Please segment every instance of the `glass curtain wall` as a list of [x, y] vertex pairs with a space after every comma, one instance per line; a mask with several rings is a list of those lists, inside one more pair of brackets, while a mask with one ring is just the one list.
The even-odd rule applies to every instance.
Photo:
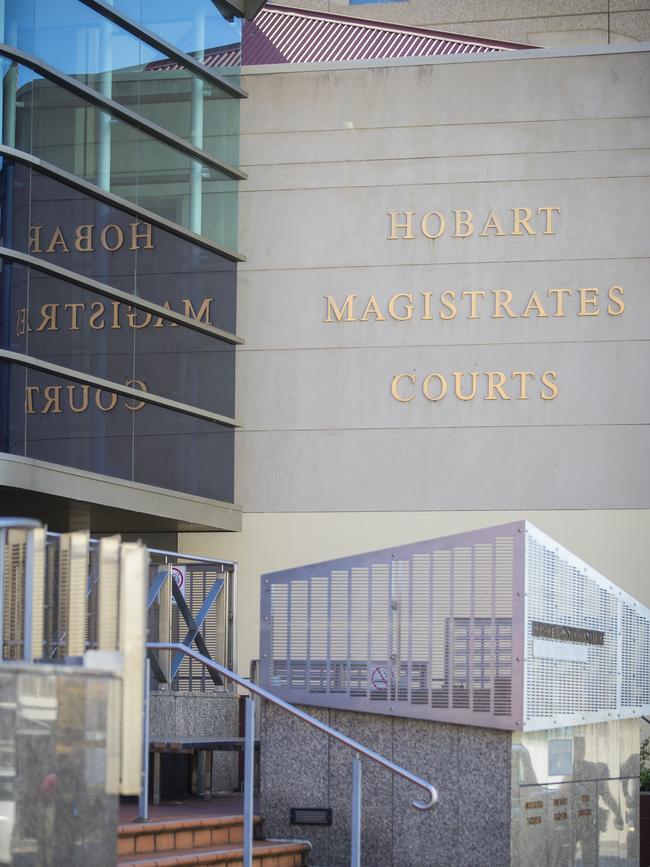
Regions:
[[74, 0], [0, 0], [3, 150], [0, 156], [0, 286], [0, 451], [226, 502], [233, 500], [236, 317], [237, 209], [241, 20], [229, 20], [210, 0], [113, 2]]

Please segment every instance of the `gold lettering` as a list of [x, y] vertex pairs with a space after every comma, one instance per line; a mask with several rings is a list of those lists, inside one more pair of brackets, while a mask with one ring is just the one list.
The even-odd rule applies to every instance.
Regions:
[[35, 414], [33, 403], [33, 397], [34, 393], [38, 394], [41, 389], [37, 386], [25, 386], [25, 414]]
[[374, 295], [371, 295], [362, 317], [361, 317], [360, 321], [367, 321], [369, 315], [373, 314], [377, 321], [384, 321], [385, 317], [380, 310], [378, 303]]
[[[178, 328], [178, 322], [170, 322], [169, 319], [164, 319], [159, 315], [153, 325], [154, 328], [164, 328], [166, 324], [171, 328]], [[162, 306], [167, 310], [172, 310], [170, 302], [166, 301]], [[323, 320], [326, 322], [329, 320]]]
[[393, 376], [390, 389], [392, 397], [399, 402], [408, 402], [414, 399], [415, 394], [412, 394], [408, 397], [401, 397], [398, 391], [399, 384], [402, 379], [409, 379], [414, 386], [415, 384], [415, 374], [405, 374], [404, 373]]
[[[414, 239], [412, 220], [415, 213], [414, 211], [401, 212], [402, 211], [389, 211], [388, 213], [390, 217], [390, 233], [387, 240], [394, 240], [399, 239], [397, 232], [400, 229], [405, 229], [406, 231], [402, 239]], [[401, 223], [397, 222], [397, 217], [403, 213], [406, 218], [406, 221]]]
[[466, 401], [474, 399], [476, 395], [479, 373], [472, 370], [469, 374], [471, 381], [471, 393], [466, 395], [462, 394], [462, 378], [465, 374], [462, 372], [452, 372], [455, 380], [455, 396], [461, 400]]
[[556, 398], [558, 394], [558, 388], [556, 384], [557, 378], [557, 372], [550, 370], [543, 372], [541, 378], [543, 386], [544, 384], [549, 389], [549, 393], [540, 392], [540, 395], [543, 400], [552, 400]]
[[[449, 312], [448, 316], [441, 310], [439, 315], [442, 320], [450, 320], [455, 318], [457, 314], [457, 308], [454, 302], [455, 298], [455, 292], [451, 290], [447, 290], [441, 294], [441, 303]], [[450, 300], [446, 300], [448, 296]]]
[[521, 400], [528, 400], [529, 398], [527, 394], [527, 377], [535, 378], [535, 373], [531, 371], [521, 371], [517, 370], [512, 372], [513, 378], [518, 377], [520, 378], [520, 391], [518, 399]]
[[[144, 401], [135, 401], [131, 404], [126, 400], [125, 407], [131, 411], [138, 411], [143, 408], [146, 404]], [[125, 384], [133, 387], [137, 386], [144, 392], [148, 391], [146, 384], [142, 381], [137, 379], [127, 380]]]
[[485, 291], [479, 290], [462, 291], [462, 298], [470, 297], [470, 313], [467, 319], [475, 319], [479, 318], [477, 311], [477, 298], [484, 298], [486, 294]]
[[30, 226], [28, 236], [28, 253], [42, 253], [43, 251], [40, 244], [42, 225], [37, 226]]
[[491, 290], [495, 297], [494, 313], [493, 313], [491, 318], [504, 318], [501, 309], [504, 309], [510, 318], [516, 318], [516, 315], [513, 311], [510, 306], [513, 296], [511, 291], [506, 289]]
[[[529, 235], [534, 235], [536, 234], [535, 230], [531, 228], [529, 222], [532, 216], [531, 208], [511, 208], [514, 218], [514, 227], [511, 235], [524, 235], [520, 227], [523, 226], [528, 234]], [[521, 216], [522, 212], [525, 216]]]
[[59, 330], [57, 324], [58, 303], [48, 303], [41, 306], [40, 311], [42, 320], [35, 330], [39, 332], [44, 331], [46, 327], [50, 330], [55, 331]]
[[27, 307], [22, 307], [17, 310], [16, 323], [16, 336], [22, 336], [26, 333], [27, 329]]
[[502, 399], [506, 400], [510, 399], [507, 393], [503, 390], [503, 385], [505, 382], [505, 374], [499, 371], [485, 372], [488, 379], [488, 393], [485, 399], [488, 400], [496, 400], [498, 399], [495, 394], [496, 391]]
[[613, 309], [611, 304], [608, 304], [608, 314], [615, 316], [621, 315], [625, 311], [625, 306], [623, 298], [624, 291], [623, 287], [617, 286], [612, 286], [608, 292], [608, 297], [610, 301], [617, 305], [617, 310]]
[[430, 305], [432, 294], [432, 292], [428, 291], [424, 291], [421, 293], [424, 299], [424, 312], [421, 320], [432, 320], [431, 309]]
[[90, 252], [94, 251], [93, 242], [93, 236], [94, 224], [85, 224], [77, 226], [75, 233], [75, 241], [74, 245], [78, 252]]
[[46, 249], [47, 254], [56, 252], [56, 248], [61, 245], [62, 249], [62, 252], [69, 253], [69, 248], [66, 243], [60, 227], [57, 226], [51, 238], [50, 243]]
[[537, 208], [537, 214], [546, 213], [546, 219], [545, 228], [543, 234], [550, 235], [555, 234], [552, 223], [553, 216], [553, 212], [560, 213], [560, 207], [554, 206], [543, 206]]
[[571, 296], [573, 290], [569, 288], [552, 288], [547, 291], [549, 297], [556, 296], [556, 309], [553, 315], [555, 317], [565, 317], [564, 306], [564, 295]]
[[[92, 330], [102, 330], [105, 326], [103, 315], [105, 311], [105, 305], [100, 302], [94, 302], [90, 305], [93, 312], [89, 318], [89, 325]], [[99, 324], [95, 324], [100, 317], [102, 317]]]
[[60, 395], [62, 390], [62, 386], [49, 386], [44, 388], [43, 392], [43, 396], [48, 400], [41, 411], [42, 414], [46, 414], [50, 412], [50, 407], [55, 406], [51, 413], [56, 414], [61, 414], [62, 412], [60, 405]]
[[[473, 215], [471, 210], [460, 209], [454, 211], [455, 217], [455, 232], [453, 237], [466, 238], [471, 236], [474, 230], [473, 225]], [[462, 233], [460, 231], [463, 226], [468, 230]], [[462, 213], [465, 217], [460, 217]]]
[[140, 329], [145, 327], [149, 325], [152, 319], [152, 314], [148, 312], [145, 313], [143, 321], [140, 323], [137, 322], [138, 311], [134, 312], [132, 307], [128, 307], [129, 311], [130, 311], [127, 315], [127, 320], [130, 327], [136, 329]]
[[193, 318], [199, 321], [203, 321], [208, 324], [211, 324], [210, 311], [210, 305], [214, 298], [204, 298], [197, 314], [190, 299], [183, 299], [184, 309], [185, 315], [189, 318]]
[[506, 234], [502, 227], [494, 210], [491, 210], [487, 220], [483, 229], [478, 236], [487, 237], [489, 229], [496, 229], [496, 236], [505, 236]]
[[[437, 239], [444, 233], [446, 226], [445, 217], [440, 212], [434, 211], [429, 211], [423, 217], [421, 223], [421, 232], [429, 239]], [[436, 216], [438, 220], [438, 231], [434, 234], [429, 232], [428, 229], [429, 221], [432, 216]]]
[[[111, 252], [115, 252], [123, 246], [124, 240], [124, 232], [117, 224], [110, 224], [102, 229], [100, 236], [100, 241], [103, 248]], [[113, 245], [109, 244], [109, 232], [113, 231], [115, 238]]]
[[[327, 303], [327, 310], [326, 317], [323, 321], [327, 323], [335, 321], [357, 321], [353, 313], [353, 305], [357, 294], [348, 294], [341, 308], [339, 309], [333, 296], [329, 295], [324, 296]], [[170, 306], [166, 302], [166, 307]]]
[[77, 386], [78, 385], [67, 385], [68, 397], [68, 403], [73, 413], [83, 413], [88, 409], [89, 401], [89, 385], [80, 385], [82, 395], [82, 402], [81, 406], [77, 406], [74, 401], [74, 396]]
[[102, 411], [107, 412], [113, 410], [117, 404], [118, 398], [117, 394], [112, 392], [108, 392], [110, 396], [110, 402], [109, 406], [104, 406], [102, 402], [102, 390], [97, 389], [95, 393], [95, 403], [98, 409]]
[[111, 330], [120, 329], [121, 327], [119, 320], [120, 302], [116, 301], [112, 301], [111, 303], [113, 310], [113, 320], [111, 326], [110, 325]]
[[[411, 320], [414, 308], [413, 301], [413, 294], [409, 292], [400, 292], [402, 293], [397, 293], [390, 298], [388, 305], [388, 312], [392, 318], [398, 321], [404, 321]], [[406, 298], [410, 303], [404, 305], [404, 314], [400, 315], [396, 312], [395, 307], [396, 301], [401, 298]]]
[[543, 308], [537, 292], [533, 291], [524, 312], [521, 314], [523, 318], [529, 318], [531, 309], [535, 309], [538, 317], [547, 318], [548, 314]]
[[78, 319], [78, 310], [85, 310], [85, 303], [65, 303], [64, 306], [64, 310], [71, 310], [71, 322], [69, 330], [79, 330]]
[[[135, 223], [130, 223], [131, 233], [131, 243], [129, 249], [131, 250], [146, 249], [154, 249], [154, 245], [152, 239], [152, 225], [148, 223], [133, 222]], [[141, 248], [138, 243], [139, 239], [145, 239], [145, 243]], [[138, 232], [137, 230], [139, 226], [145, 226], [145, 232]]]
[[[448, 388], [448, 384], [446, 378], [439, 373], [430, 373], [424, 380], [422, 386], [422, 390], [425, 397], [432, 402], [436, 402], [442, 399], [446, 395]], [[440, 391], [437, 397], [432, 396], [429, 390], [429, 384], [434, 378], [438, 380], [440, 384]]]
[[[579, 288], [578, 292], [580, 296], [579, 316], [595, 316], [599, 315], [598, 298], [599, 291], [598, 288], [593, 288]], [[593, 310], [588, 310], [587, 307], [593, 307]]]

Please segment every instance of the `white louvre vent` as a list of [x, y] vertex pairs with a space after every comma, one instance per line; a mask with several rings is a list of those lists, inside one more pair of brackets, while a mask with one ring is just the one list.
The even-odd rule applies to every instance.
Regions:
[[[510, 728], [515, 725], [512, 690], [512, 620], [516, 546], [519, 546], [520, 573], [523, 579], [523, 524], [516, 524], [397, 548], [263, 576], [261, 679], [266, 687], [294, 702]], [[518, 595], [523, 611], [523, 584]]]

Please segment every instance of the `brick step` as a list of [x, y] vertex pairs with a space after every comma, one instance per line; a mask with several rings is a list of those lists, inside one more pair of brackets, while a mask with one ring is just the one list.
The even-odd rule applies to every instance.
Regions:
[[[224, 844], [218, 847], [185, 849], [169, 852], [151, 852], [147, 854], [124, 856], [118, 860], [117, 867], [190, 867], [206, 867], [217, 864], [227, 867], [243, 867], [243, 849], [241, 844]], [[312, 846], [306, 841], [262, 841], [254, 841], [253, 852], [253, 867], [302, 867], [305, 863], [305, 859]]]
[[[152, 822], [130, 822], [117, 827], [117, 851], [118, 857], [133, 855], [145, 855], [150, 852], [166, 852], [215, 846], [220, 846], [226, 843], [241, 843], [244, 838], [244, 816], [198, 816], [194, 819], [169, 819]], [[263, 821], [256, 815], [253, 820], [256, 827]]]
[[[243, 867], [243, 816], [237, 815], [122, 824], [118, 828], [118, 867], [183, 867], [188, 864], [197, 867], [205, 865], [220, 864], [226, 867]], [[287, 841], [255, 840], [254, 845], [254, 867], [302, 867], [311, 848], [310, 844], [304, 841]], [[260, 817], [254, 817], [255, 826], [260, 826]]]

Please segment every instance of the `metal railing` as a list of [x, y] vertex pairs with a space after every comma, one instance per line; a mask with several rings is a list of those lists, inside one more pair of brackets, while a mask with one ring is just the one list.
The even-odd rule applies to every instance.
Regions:
[[[438, 790], [430, 783], [317, 719], [214, 661], [203, 656], [186, 645], [175, 643], [151, 642], [146, 645], [148, 651], [165, 651], [185, 654], [252, 693], [246, 698], [244, 760], [244, 822], [243, 861], [244, 867], [252, 867], [253, 811], [253, 793], [255, 734], [254, 727], [255, 714], [254, 695], [279, 707], [316, 729], [333, 738], [354, 751], [352, 774], [351, 856], [350, 867], [361, 867], [361, 755], [424, 790], [428, 796], [426, 801], [413, 800], [412, 805], [419, 810], [430, 810], [438, 801]], [[148, 755], [148, 742], [145, 742], [145, 751]]]

